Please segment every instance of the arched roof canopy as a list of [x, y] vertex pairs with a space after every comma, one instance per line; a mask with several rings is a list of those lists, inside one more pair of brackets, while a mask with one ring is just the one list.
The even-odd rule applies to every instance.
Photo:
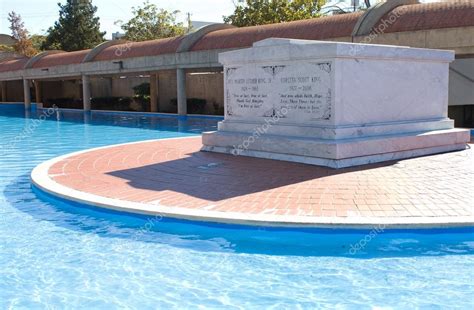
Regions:
[[360, 12], [352, 13], [290, 22], [257, 26], [228, 29], [216, 31], [207, 34], [190, 49], [193, 51], [217, 49], [238, 48], [249, 47], [255, 42], [272, 37], [302, 39], [318, 40], [350, 36], [353, 28], [359, 17], [363, 14]]
[[129, 42], [108, 47], [103, 50], [94, 57], [93, 61], [120, 60], [120, 59], [159, 55], [175, 53], [181, 42], [184, 36], [175, 37], [155, 40], [138, 42]]
[[78, 64], [82, 62], [84, 58], [90, 51], [90, 49], [86, 50], [71, 52], [67, 52], [55, 53], [47, 55], [43, 57], [33, 64], [31, 68], [37, 69], [38, 68], [44, 68], [56, 66], [74, 64]]
[[[273, 37], [316, 40], [340, 39], [350, 40], [354, 29], [363, 16], [363, 12], [352, 13], [276, 24], [237, 28], [231, 28], [227, 25], [212, 25], [207, 30], [182, 36], [141, 42], [106, 42], [93, 49], [71, 52], [48, 52], [32, 58], [28, 65], [29, 58], [9, 59], [0, 62], [0, 72], [17, 71], [27, 69], [46, 68], [84, 63], [84, 65], [100, 61], [111, 61], [150, 56], [175, 55], [188, 51], [193, 52], [210, 51], [250, 47], [254, 42]], [[435, 3], [403, 5], [397, 7], [384, 15], [371, 29], [375, 32], [385, 21], [383, 33], [409, 32], [434, 29], [470, 27], [474, 26], [474, 1], [468, 0], [458, 0]], [[387, 23], [392, 15], [398, 18]], [[17, 76], [20, 74], [11, 74]]]
[[15, 58], [5, 59], [1, 61], [0, 62], [0, 72], [4, 72], [22, 70], [26, 64], [29, 60], [29, 58], [25, 57], [23, 58]]
[[419, 4], [400, 6], [385, 15], [374, 28], [375, 29], [382, 24], [384, 20], [389, 20], [391, 15], [398, 16], [393, 23], [387, 23], [388, 27], [383, 31], [386, 33], [413, 31], [423, 30], [449, 28], [465, 27], [474, 26], [474, 1], [470, 0], [458, 0], [456, 1], [439, 2], [431, 3]]

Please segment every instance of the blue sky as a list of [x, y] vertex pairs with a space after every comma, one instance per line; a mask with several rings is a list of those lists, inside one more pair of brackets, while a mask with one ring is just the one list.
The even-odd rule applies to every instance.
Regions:
[[[33, 34], [42, 34], [51, 26], [58, 17], [58, 2], [64, 3], [64, 0], [0, 0], [0, 33], [10, 33], [7, 17], [8, 12], [15, 11], [22, 16], [28, 30]], [[180, 10], [181, 14], [179, 16], [180, 20], [185, 20], [187, 11], [192, 14], [191, 19], [197, 21], [201, 21], [222, 22], [222, 15], [228, 15], [232, 13], [234, 6], [232, 0], [164, 0], [160, 1], [152, 0], [151, 3], [155, 3], [160, 7], [170, 10]], [[93, 0], [93, 4], [97, 6], [102, 30], [107, 32], [106, 38], [110, 38], [112, 32], [120, 31], [120, 27], [113, 25], [115, 21], [120, 19], [126, 21], [131, 18], [131, 8], [142, 4], [144, 0]]]
[[[66, 0], [0, 0], [0, 33], [10, 33], [7, 17], [8, 12], [15, 11], [22, 16], [28, 30], [33, 34], [44, 34], [48, 27], [52, 26], [58, 17], [58, 2], [64, 3]], [[232, 14], [234, 7], [233, 2], [238, 0], [150, 0], [160, 7], [170, 10], [180, 10], [179, 19], [184, 21], [188, 12], [192, 14], [191, 19], [197, 21], [222, 22], [222, 16]], [[126, 21], [131, 18], [131, 8], [142, 4], [144, 0], [93, 0], [94, 5], [98, 6], [98, 17], [99, 15], [102, 30], [107, 32], [106, 38], [111, 38], [112, 33], [120, 30], [119, 26], [114, 25], [114, 21], [121, 20]], [[329, 2], [340, 2], [344, 0], [333, 0]], [[350, 4], [350, 0], [345, 1]], [[426, 3], [431, 0], [425, 0]]]

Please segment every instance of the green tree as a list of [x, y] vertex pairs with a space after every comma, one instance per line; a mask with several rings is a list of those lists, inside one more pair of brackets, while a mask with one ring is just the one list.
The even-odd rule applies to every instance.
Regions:
[[182, 23], [176, 23], [176, 16], [180, 11], [173, 11], [171, 12], [163, 9], [159, 9], [157, 6], [146, 1], [144, 2], [142, 7], [133, 7], [132, 12], [134, 17], [127, 22], [117, 21], [116, 24], [120, 24], [125, 33], [124, 39], [132, 41], [143, 41], [171, 37], [184, 34], [186, 29]]
[[19, 54], [29, 57], [36, 55], [38, 51], [33, 47], [33, 44], [29, 37], [29, 34], [23, 23], [21, 16], [13, 11], [8, 14], [8, 19], [10, 23], [10, 29], [12, 33], [12, 37], [17, 41], [13, 46], [14, 51]]
[[46, 39], [42, 45], [42, 49], [47, 50], [54, 49], [58, 49], [66, 51], [74, 51], [91, 48], [103, 42], [105, 33], [100, 31], [100, 27], [99, 18], [94, 15], [97, 11], [97, 7], [92, 5], [92, 0], [69, 0], [64, 4], [58, 3], [59, 9], [59, 20], [55, 22], [54, 26], [49, 28]]
[[223, 17], [225, 23], [228, 23], [239, 27], [259, 25], [284, 22], [319, 17], [321, 8], [325, 4], [326, 0], [246, 0], [245, 4], [237, 5], [233, 14]]
[[0, 45], [0, 52], [15, 52], [15, 49], [11, 46], [4, 45]]
[[30, 36], [30, 39], [34, 48], [39, 51], [42, 51], [42, 47], [44, 43], [46, 40], [46, 36], [42, 35], [38, 35], [36, 34]]

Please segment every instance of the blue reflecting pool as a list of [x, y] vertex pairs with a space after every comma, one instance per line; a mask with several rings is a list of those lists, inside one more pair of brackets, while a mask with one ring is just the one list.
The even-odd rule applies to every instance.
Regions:
[[21, 106], [0, 106], [0, 308], [69, 308], [97, 309], [130, 308], [143, 309], [154, 308], [195, 308], [199, 305], [208, 308], [326, 308], [357, 309], [398, 308], [471, 308], [474, 304], [474, 238], [472, 229], [389, 231], [380, 226], [368, 231], [271, 229], [198, 223], [153, 217], [132, 216], [79, 205], [50, 197], [31, 187], [28, 175], [37, 164], [56, 156], [93, 147], [143, 140], [189, 136], [217, 128], [217, 118], [148, 117], [143, 115], [95, 113], [87, 114], [77, 111], [66, 111], [50, 114], [40, 111], [26, 114]]

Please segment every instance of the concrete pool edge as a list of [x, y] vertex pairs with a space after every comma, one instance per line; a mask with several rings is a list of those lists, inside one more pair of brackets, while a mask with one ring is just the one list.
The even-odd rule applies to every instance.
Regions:
[[[236, 212], [224, 212], [167, 206], [160, 204], [149, 204], [105, 197], [77, 190], [60, 184], [52, 179], [49, 174], [49, 170], [54, 164], [74, 156], [90, 152], [121, 146], [158, 141], [181, 139], [190, 139], [194, 137], [179, 137], [166, 139], [141, 141], [107, 146], [85, 150], [57, 157], [40, 164], [31, 172], [31, 181], [38, 189], [55, 197], [78, 203], [121, 212], [144, 215], [157, 216], [203, 222], [210, 222], [226, 224], [233, 224], [251, 226], [317, 228], [365, 229], [377, 226], [389, 229], [405, 229], [470, 227], [474, 226], [474, 216], [447, 216], [431, 217], [427, 216], [405, 217], [369, 217], [355, 216], [351, 217], [321, 216], [271, 215]], [[196, 139], [201, 137], [196, 135]]]

